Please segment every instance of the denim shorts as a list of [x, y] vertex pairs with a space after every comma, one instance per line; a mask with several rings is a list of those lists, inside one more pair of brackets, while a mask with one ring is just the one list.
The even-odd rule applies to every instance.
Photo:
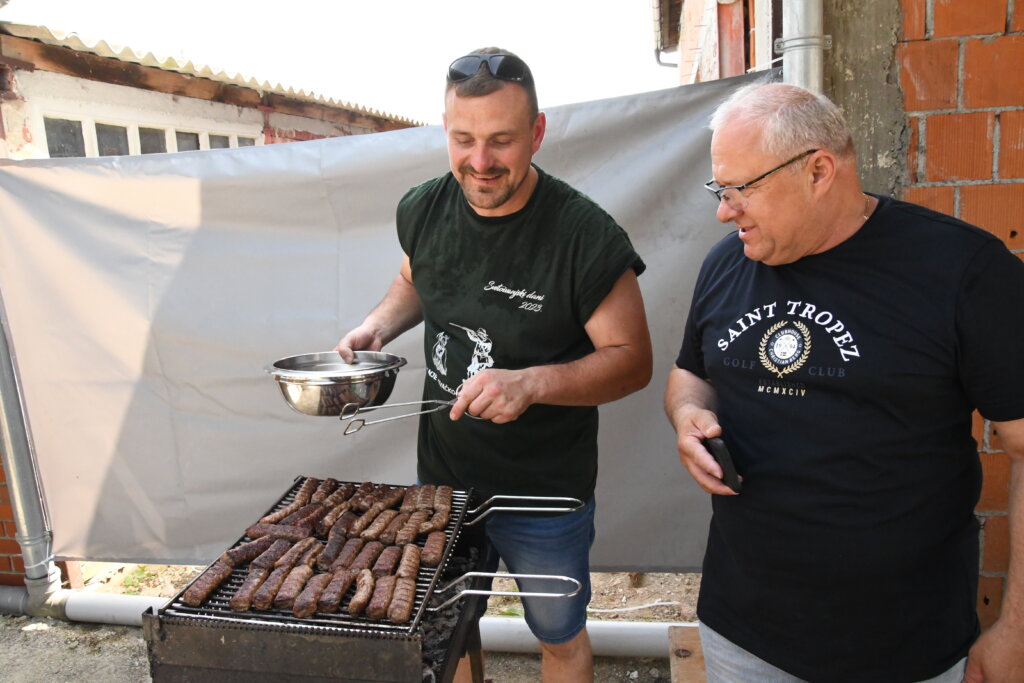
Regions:
[[[510, 573], [569, 576], [581, 582], [580, 592], [570, 598], [522, 597], [526, 621], [531, 631], [541, 642], [554, 645], [569, 641], [582, 631], [586, 623], [586, 611], [591, 595], [589, 572], [589, 552], [595, 536], [594, 517], [596, 501], [592, 497], [583, 508], [575, 512], [555, 515], [533, 515], [513, 513], [495, 513], [486, 520], [486, 534]], [[570, 592], [574, 587], [566, 582], [537, 579], [516, 579], [520, 592], [540, 592], [555, 593]]]

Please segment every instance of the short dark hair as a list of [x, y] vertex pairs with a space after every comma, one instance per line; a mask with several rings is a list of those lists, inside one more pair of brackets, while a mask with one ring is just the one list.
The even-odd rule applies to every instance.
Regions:
[[[447, 83], [445, 93], [446, 97], [450, 90], [455, 89], [457, 97], [478, 97], [491, 94], [507, 86], [518, 86], [524, 88], [527, 94], [531, 117], [535, 119], [539, 111], [535, 84], [532, 77], [519, 82], [512, 82], [494, 77], [485, 63], [481, 63], [476, 73], [471, 77], [465, 80]], [[510, 51], [495, 47], [485, 47], [471, 51], [468, 55], [499, 54], [520, 58]]]

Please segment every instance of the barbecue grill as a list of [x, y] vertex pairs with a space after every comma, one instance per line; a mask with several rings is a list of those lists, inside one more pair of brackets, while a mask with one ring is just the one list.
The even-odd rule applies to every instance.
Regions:
[[[485, 574], [473, 571], [492, 562], [494, 553], [481, 526], [472, 525], [494, 510], [533, 510], [537, 508], [491, 508], [471, 521], [466, 517], [482, 508], [470, 509], [473, 491], [453, 492], [450, 522], [445, 529], [447, 540], [440, 564], [435, 568], [421, 566], [416, 581], [416, 596], [410, 623], [400, 624], [349, 615], [346, 611], [316, 613], [308, 618], [298, 618], [289, 610], [274, 609], [243, 612], [231, 610], [229, 601], [245, 579], [246, 566], [235, 567], [231, 575], [199, 606], [191, 607], [181, 600], [187, 586], [159, 610], [149, 609], [142, 617], [153, 682], [217, 681], [255, 683], [306, 682], [313, 680], [391, 682], [451, 681], [462, 653], [479, 654], [480, 643], [476, 616], [484, 595], [495, 594], [484, 589]], [[298, 477], [290, 488], [267, 513], [274, 512], [291, 503], [306, 477]], [[251, 540], [244, 536], [231, 547]], [[572, 595], [552, 593], [551, 598]]]

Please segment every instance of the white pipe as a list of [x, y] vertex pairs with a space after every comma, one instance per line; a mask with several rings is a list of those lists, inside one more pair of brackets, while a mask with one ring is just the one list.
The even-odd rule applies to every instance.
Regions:
[[[672, 626], [697, 627], [697, 622], [635, 622], [604, 620], [588, 620], [587, 629], [594, 654], [598, 656], [623, 657], [668, 658], [670, 654], [669, 648], [668, 629]], [[524, 619], [511, 617], [485, 617], [480, 618], [479, 625], [483, 650], [494, 652], [535, 653], [540, 652], [538, 642], [529, 629]]]
[[33, 600], [27, 588], [21, 587], [0, 586], [0, 612], [9, 614], [52, 617], [79, 622], [141, 626], [143, 613], [149, 608], [160, 609], [168, 602], [169, 598], [156, 596], [141, 596], [101, 593], [85, 590], [62, 589], [50, 594], [45, 602]]
[[823, 34], [823, 0], [783, 0], [783, 20], [781, 44], [783, 57], [783, 79], [785, 83], [797, 85], [817, 93], [824, 92], [824, 60], [823, 53], [828, 40]]

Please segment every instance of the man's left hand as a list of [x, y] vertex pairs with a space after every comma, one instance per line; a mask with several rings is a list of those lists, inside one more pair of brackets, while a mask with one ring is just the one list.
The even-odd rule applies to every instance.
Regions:
[[501, 424], [516, 420], [533, 402], [528, 370], [504, 370], [492, 368], [479, 372], [464, 383], [450, 412], [451, 420], [457, 420], [467, 413], [471, 416]]
[[998, 620], [992, 627], [980, 636], [969, 652], [964, 679], [964, 683], [1017, 683], [1024, 680], [1024, 636], [1020, 629]]

